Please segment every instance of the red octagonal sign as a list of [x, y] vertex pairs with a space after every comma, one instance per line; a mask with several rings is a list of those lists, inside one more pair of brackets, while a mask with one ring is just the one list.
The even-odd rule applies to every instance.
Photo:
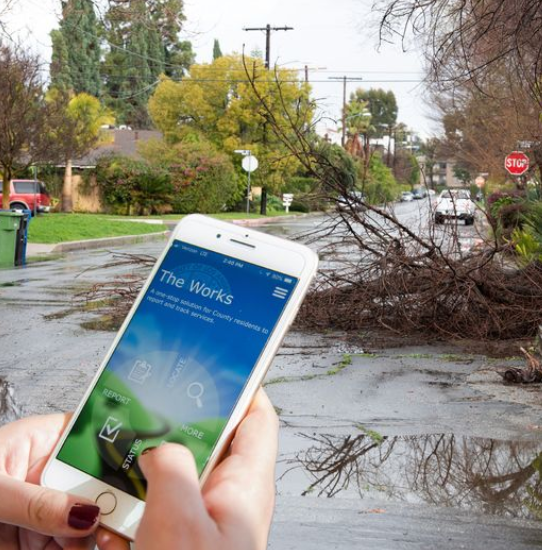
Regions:
[[505, 167], [508, 172], [512, 175], [517, 176], [523, 175], [527, 171], [529, 167], [529, 159], [527, 155], [523, 152], [515, 151], [506, 156], [505, 161]]

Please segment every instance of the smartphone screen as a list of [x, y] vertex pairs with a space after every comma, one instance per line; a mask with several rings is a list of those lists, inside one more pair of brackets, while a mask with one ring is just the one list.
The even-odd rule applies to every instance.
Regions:
[[137, 458], [145, 448], [158, 446], [164, 442], [182, 443], [193, 452], [200, 475], [208, 461], [241, 393], [297, 283], [297, 278], [177, 240], [171, 246], [58, 454], [57, 459], [136, 497], [145, 500], [146, 483], [137, 463]]

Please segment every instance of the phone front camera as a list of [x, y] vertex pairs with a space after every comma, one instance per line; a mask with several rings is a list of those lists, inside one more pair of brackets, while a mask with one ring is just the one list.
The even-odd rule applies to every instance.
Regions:
[[221, 238], [221, 234], [220, 233], [216, 235], [216, 238]]

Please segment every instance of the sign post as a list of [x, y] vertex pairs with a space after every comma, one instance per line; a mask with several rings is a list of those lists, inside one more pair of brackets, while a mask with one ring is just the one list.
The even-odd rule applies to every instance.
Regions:
[[511, 175], [516, 176], [520, 176], [527, 172], [529, 168], [529, 157], [524, 153], [520, 151], [515, 151], [505, 156], [505, 168]]
[[248, 173], [247, 184], [246, 207], [246, 213], [249, 214], [250, 208], [250, 174], [258, 168], [259, 163], [256, 157], [252, 155], [250, 150], [235, 150], [234, 153], [240, 154], [244, 157], [242, 161], [242, 168]]
[[287, 193], [283, 194], [283, 206], [285, 207], [285, 211], [288, 213], [289, 212], [289, 208], [293, 200], [294, 195], [292, 194], [285, 194]]

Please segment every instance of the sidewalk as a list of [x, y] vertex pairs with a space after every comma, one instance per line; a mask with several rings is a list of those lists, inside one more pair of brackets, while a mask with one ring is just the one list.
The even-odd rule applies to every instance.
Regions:
[[29, 258], [54, 254], [112, 247], [164, 239], [171, 233], [167, 230], [163, 232], [138, 235], [131, 235], [116, 237], [110, 237], [77, 241], [66, 242], [54, 244], [49, 244], [27, 243], [27, 257]]
[[[131, 235], [65, 242], [54, 244], [27, 243], [27, 258], [42, 257], [51, 254], [55, 254], [112, 247], [166, 239], [177, 224], [179, 220], [169, 220], [151, 220], [152, 225], [163, 224], [167, 229], [163, 232], [138, 235]], [[233, 224], [247, 227], [256, 227], [271, 223], [275, 223], [284, 221], [302, 216], [303, 215], [294, 215], [290, 216], [280, 216], [269, 218], [245, 219], [242, 218], [228, 221]], [[135, 220], [129, 219], [128, 221], [140, 221], [147, 224], [148, 220]]]

